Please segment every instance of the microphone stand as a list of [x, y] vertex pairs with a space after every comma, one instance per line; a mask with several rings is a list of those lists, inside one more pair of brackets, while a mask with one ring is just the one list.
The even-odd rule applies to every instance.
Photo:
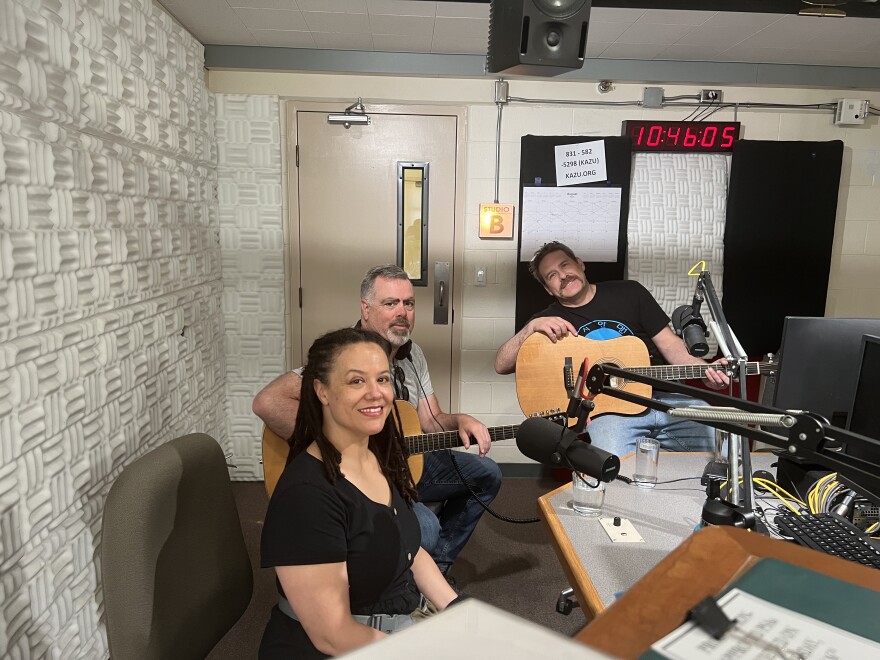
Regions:
[[[606, 364], [598, 364], [591, 369], [586, 380], [591, 395], [604, 394], [675, 416], [694, 420], [706, 425], [763, 442], [796, 456], [820, 463], [852, 482], [851, 486], [875, 503], [880, 503], [880, 465], [860, 456], [880, 457], [880, 441], [832, 426], [820, 416], [805, 411], [788, 411], [670, 381], [660, 380]], [[606, 384], [609, 376], [647, 384], [665, 390], [702, 399], [714, 407], [675, 408], [659, 401], [614, 388]], [[741, 504], [733, 503], [726, 505], [730, 514], [728, 522], [738, 527], [755, 528], [755, 518], [753, 501]], [[780, 433], [772, 433], [761, 428], [752, 428], [750, 424], [783, 428]], [[858, 456], [847, 453], [852, 448], [860, 449]], [[749, 470], [746, 480], [751, 482]]]
[[[710, 272], [704, 269], [698, 277], [694, 299], [703, 299], [709, 308], [711, 318], [710, 325], [723, 355], [727, 360], [732, 374], [737, 375], [740, 385], [740, 398], [747, 401], [747, 365], [748, 357], [728, 324], [719, 298], [712, 282]], [[730, 501], [736, 505], [742, 504], [745, 508], [751, 510], [754, 502], [754, 489], [750, 478], [744, 478], [742, 492], [739, 484], [740, 476], [752, 475], [749, 446], [745, 445], [740, 434], [729, 435], [727, 451], [728, 461], [727, 469], [713, 460], [708, 464], [704, 474], [709, 480], [727, 478]], [[707, 492], [713, 488], [707, 484]]]

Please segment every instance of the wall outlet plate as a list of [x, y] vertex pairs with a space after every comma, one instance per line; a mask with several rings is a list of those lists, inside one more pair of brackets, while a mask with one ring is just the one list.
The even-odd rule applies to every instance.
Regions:
[[628, 519], [621, 519], [619, 526], [614, 526], [614, 518], [600, 518], [600, 523], [612, 541], [616, 543], [643, 543], [644, 540]]

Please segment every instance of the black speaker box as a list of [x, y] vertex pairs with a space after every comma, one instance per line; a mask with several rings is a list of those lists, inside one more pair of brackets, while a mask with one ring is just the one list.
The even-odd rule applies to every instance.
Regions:
[[584, 64], [591, 0], [490, 0], [489, 37], [487, 68], [490, 73], [504, 73], [520, 75], [553, 76], [572, 70], [580, 69]]

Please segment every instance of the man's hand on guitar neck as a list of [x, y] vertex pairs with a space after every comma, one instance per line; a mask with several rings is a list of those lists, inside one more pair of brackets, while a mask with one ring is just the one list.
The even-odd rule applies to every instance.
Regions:
[[496, 354], [495, 367], [497, 374], [507, 374], [515, 372], [517, 354], [520, 348], [527, 338], [536, 332], [540, 332], [546, 336], [554, 343], [570, 334], [575, 336], [578, 330], [568, 321], [560, 317], [552, 316], [532, 319], [522, 329], [503, 345], [499, 349]]
[[[667, 326], [651, 338], [668, 364], [692, 364], [709, 365], [706, 361], [701, 358], [690, 355], [683, 340], [679, 337]], [[707, 368], [702, 381], [711, 389], [719, 390], [728, 387], [730, 380], [725, 370]], [[726, 358], [720, 358], [712, 364], [727, 364]]]
[[469, 447], [471, 443], [471, 439], [475, 440], [479, 446], [479, 456], [485, 456], [491, 448], [491, 441], [487, 427], [476, 419], [467, 414], [458, 414], [458, 429], [459, 435], [465, 448]]
[[[731, 382], [726, 369], [720, 369], [706, 368], [706, 375], [703, 380], [707, 387], [717, 390], [726, 389]], [[728, 365], [727, 358], [721, 357], [710, 364]]]

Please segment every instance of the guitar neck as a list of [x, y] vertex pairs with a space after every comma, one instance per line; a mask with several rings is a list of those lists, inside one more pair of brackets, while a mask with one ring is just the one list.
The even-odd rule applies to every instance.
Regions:
[[[697, 379], [702, 378], [707, 368], [725, 370], [727, 365], [705, 364], [694, 364], [692, 365], [667, 365], [643, 367], [627, 368], [626, 371], [663, 380], [674, 380]], [[772, 367], [772, 363], [756, 362], [746, 362], [747, 375], [758, 375]]]
[[[411, 454], [424, 453], [457, 447], [463, 445], [457, 431], [446, 431], [406, 437], [405, 440]], [[504, 440], [514, 438], [519, 427], [518, 425], [491, 427], [488, 430], [491, 441]]]

